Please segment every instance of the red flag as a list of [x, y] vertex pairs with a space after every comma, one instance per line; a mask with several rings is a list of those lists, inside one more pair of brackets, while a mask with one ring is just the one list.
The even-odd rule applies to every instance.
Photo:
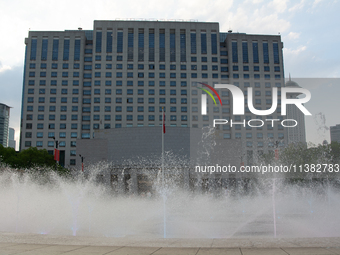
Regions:
[[163, 133], [167, 132], [165, 130], [165, 113], [163, 108]]
[[275, 149], [275, 160], [278, 160], [279, 158], [279, 150], [277, 149]]
[[59, 161], [60, 159], [60, 151], [57, 149], [55, 149], [54, 152], [54, 160]]

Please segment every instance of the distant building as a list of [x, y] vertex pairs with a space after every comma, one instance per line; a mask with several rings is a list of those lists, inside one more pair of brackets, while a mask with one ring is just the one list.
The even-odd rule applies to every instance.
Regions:
[[15, 130], [13, 128], [9, 128], [9, 140], [8, 147], [10, 147], [16, 149], [16, 145], [15, 134]]
[[[156, 178], [160, 170], [160, 162], [162, 150], [162, 127], [127, 127], [115, 129], [103, 129], [95, 130], [93, 139], [77, 139], [77, 152], [84, 158], [85, 170], [86, 175], [94, 168], [88, 166], [101, 161], [113, 163], [107, 166], [102, 166], [97, 177], [100, 182], [112, 187], [115, 191], [138, 192], [152, 192], [152, 178]], [[188, 187], [192, 190], [208, 187], [217, 189], [228, 185], [228, 179], [233, 179], [241, 177], [239, 173], [215, 172], [211, 174], [204, 172], [205, 166], [229, 166], [240, 167], [241, 159], [242, 144], [240, 139], [223, 139], [223, 131], [215, 129], [212, 133], [210, 128], [166, 127], [166, 132], [164, 136], [165, 166], [166, 174], [170, 174], [179, 178], [183, 187]]]
[[331, 126], [330, 129], [330, 134], [331, 142], [340, 142], [340, 124], [335, 125], [337, 126]]
[[[264, 35], [229, 32], [221, 32], [217, 22], [197, 22], [115, 21], [95, 20], [93, 30], [31, 31], [25, 41], [26, 47], [20, 139], [20, 150], [33, 146], [53, 153], [55, 145], [54, 137], [59, 143], [61, 165], [70, 166], [79, 166], [79, 140], [92, 140], [97, 131], [102, 130], [138, 127], [152, 128], [162, 125], [162, 106], [165, 110], [165, 125], [182, 130], [186, 128], [201, 128], [213, 125], [213, 119], [232, 120], [239, 123], [233, 126], [227, 125], [218, 125], [217, 129], [221, 132], [223, 140], [239, 140], [243, 149], [240, 155], [244, 164], [252, 164], [258, 155], [274, 150], [274, 144], [279, 141], [279, 147], [284, 147], [288, 142], [287, 130], [280, 124], [271, 125], [268, 121], [255, 129], [241, 124], [257, 118], [262, 122], [262, 117], [251, 113], [245, 101], [245, 116], [233, 116], [233, 101], [231, 93], [226, 89], [216, 91], [222, 98], [215, 103], [208, 96], [207, 115], [201, 115], [202, 84], [232, 84], [240, 88], [246, 96], [248, 87], [254, 89], [254, 106], [261, 111], [272, 105], [272, 94], [273, 88], [281, 89], [284, 85], [283, 45], [280, 35]], [[276, 111], [265, 118], [282, 120], [281, 108], [277, 107]]]
[[10, 111], [10, 107], [4, 104], [0, 103], [0, 145], [1, 143], [4, 147], [8, 147], [9, 129], [9, 123]]
[[[288, 128], [288, 143], [306, 143], [305, 119], [304, 115], [301, 111], [296, 105], [290, 104], [288, 105], [287, 106], [287, 119], [293, 119], [297, 121], [297, 126]], [[289, 76], [289, 80], [285, 85], [285, 87], [297, 88], [301, 88], [296, 82], [292, 81], [290, 77]], [[300, 94], [301, 93], [288, 93], [286, 98], [297, 98]]]

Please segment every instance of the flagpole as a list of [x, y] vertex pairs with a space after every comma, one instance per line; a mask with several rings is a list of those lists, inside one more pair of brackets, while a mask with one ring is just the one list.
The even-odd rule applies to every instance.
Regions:
[[165, 198], [166, 200], [165, 193], [165, 187], [164, 170], [164, 142], [165, 124], [165, 118], [164, 107], [162, 107], [162, 144], [162, 180], [163, 198], [163, 228], [164, 232], [163, 235], [165, 239], [166, 237], [166, 203]]

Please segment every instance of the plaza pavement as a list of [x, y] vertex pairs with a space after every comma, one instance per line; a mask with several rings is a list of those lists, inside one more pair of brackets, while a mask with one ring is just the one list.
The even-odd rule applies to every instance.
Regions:
[[76, 255], [80, 254], [91, 255], [125, 255], [129, 254], [142, 255], [162, 255], [173, 254], [180, 255], [184, 254], [193, 255], [213, 255], [217, 254], [236, 255], [255, 255], [259, 254], [264, 255], [329, 255], [340, 254], [340, 237], [318, 238], [253, 238], [207, 239], [177, 239], [173, 238], [165, 239], [159, 239], [143, 237], [120, 237], [116, 238], [108, 237], [81, 237], [31, 234], [15, 233], [0, 233], [0, 255], [18, 254], [23, 255], [57, 255], [61, 254], [70, 255]]

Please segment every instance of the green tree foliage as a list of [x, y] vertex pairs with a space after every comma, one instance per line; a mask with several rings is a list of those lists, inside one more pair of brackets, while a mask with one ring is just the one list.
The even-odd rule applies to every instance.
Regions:
[[300, 178], [304, 179], [311, 175], [313, 179], [314, 178], [323, 178], [334, 177], [340, 173], [332, 172], [332, 173], [323, 171], [325, 166], [321, 164], [340, 164], [340, 143], [334, 142], [333, 143], [324, 145], [318, 144], [320, 145], [309, 144], [309, 146], [303, 143], [295, 144], [291, 144], [285, 148], [280, 151], [280, 164], [296, 166], [297, 170], [299, 170], [299, 166], [303, 166], [303, 170], [305, 165], [309, 168], [312, 164], [316, 165], [319, 164], [319, 170], [322, 172], [320, 173], [308, 171], [298, 172], [290, 176], [294, 178]]
[[[31, 147], [25, 150], [19, 151], [21, 152], [17, 152], [12, 148], [6, 148], [0, 145], [0, 162], [9, 166], [16, 169], [31, 169], [38, 168], [48, 170], [55, 169], [55, 163], [53, 155], [49, 154], [46, 149], [39, 150], [35, 147]], [[59, 165], [56, 170], [60, 173], [65, 173], [68, 171]]]

